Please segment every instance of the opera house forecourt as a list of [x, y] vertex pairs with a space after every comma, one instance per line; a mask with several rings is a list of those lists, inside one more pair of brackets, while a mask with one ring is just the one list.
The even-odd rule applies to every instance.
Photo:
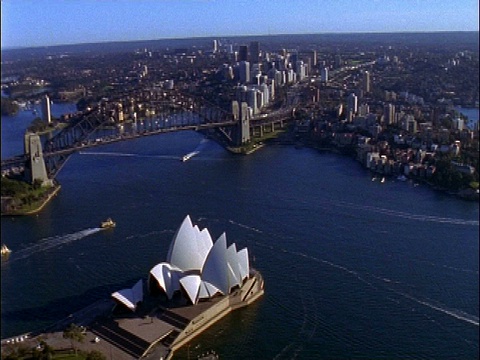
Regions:
[[[235, 242], [228, 246], [225, 232], [214, 243], [208, 230], [193, 224], [188, 214], [174, 236], [170, 245], [166, 261], [156, 265], [150, 270], [147, 283], [140, 279], [132, 288], [121, 290], [113, 293], [112, 298], [117, 304], [112, 315], [97, 319], [92, 325], [90, 330], [98, 339], [102, 339], [134, 358], [168, 359], [172, 357], [174, 352], [231, 311], [249, 304], [260, 298], [264, 291], [264, 282], [260, 273], [250, 267], [247, 247], [237, 251]], [[149, 326], [139, 326], [139, 321], [145, 323]]]

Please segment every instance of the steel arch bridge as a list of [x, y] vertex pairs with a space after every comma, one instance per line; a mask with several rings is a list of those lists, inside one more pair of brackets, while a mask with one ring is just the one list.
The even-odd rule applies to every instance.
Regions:
[[[67, 126], [48, 138], [42, 141], [43, 157], [48, 178], [54, 179], [72, 153], [80, 150], [110, 143], [169, 132], [187, 130], [202, 130], [213, 129], [224, 144], [235, 147], [242, 145], [242, 133], [241, 121], [234, 114], [208, 102], [203, 98], [175, 90], [171, 91], [162, 89], [161, 91], [155, 90], [135, 90], [123, 95], [119, 95], [111, 99], [103, 99], [92, 108], [74, 115], [70, 118]], [[255, 132], [255, 128], [269, 127], [274, 128], [275, 123], [283, 123], [289, 116], [288, 110], [264, 117], [250, 120], [250, 125], [246, 128]], [[2, 160], [2, 170], [17, 165], [29, 168], [31, 160], [29, 154], [24, 154], [8, 159]], [[141, 119], [133, 118], [131, 113], [127, 115], [123, 113], [123, 108], [128, 108], [132, 99], [141, 104], [144, 115]]]

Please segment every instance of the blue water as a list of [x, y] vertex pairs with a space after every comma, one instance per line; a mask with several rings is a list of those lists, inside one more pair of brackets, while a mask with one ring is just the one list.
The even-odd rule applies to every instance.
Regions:
[[[15, 116], [1, 116], [1, 123], [2, 130], [1, 135], [1, 157], [2, 159], [11, 157], [22, 154], [24, 150], [23, 146], [23, 138], [25, 131], [36, 117], [41, 117], [41, 105], [33, 105], [36, 112], [35, 114], [30, 110], [19, 111]], [[72, 103], [53, 103], [51, 106], [51, 112], [54, 117], [60, 117], [62, 114], [76, 112], [76, 105]]]
[[[174, 232], [188, 213], [199, 227], [207, 227], [214, 238], [226, 231], [228, 242], [236, 242], [238, 248], [248, 246], [252, 265], [261, 271], [265, 279], [265, 296], [254, 305], [230, 314], [192, 342], [189, 351], [192, 357], [213, 348], [224, 359], [371, 359], [470, 359], [479, 357], [479, 206], [411, 183], [388, 180], [383, 184], [371, 181], [369, 174], [355, 161], [347, 157], [292, 147], [268, 146], [249, 156], [233, 156], [215, 143], [194, 132], [178, 132], [99, 147], [72, 156], [58, 176], [62, 192], [37, 216], [2, 219], [2, 239], [13, 251], [10, 260], [2, 264], [1, 283], [1, 333], [4, 337], [43, 327], [119, 289], [132, 285], [157, 263], [164, 260]], [[98, 230], [99, 222], [107, 217], [115, 219], [118, 226], [112, 231]], [[184, 154], [197, 150], [199, 154], [184, 163], [179, 160]], [[188, 357], [185, 349], [178, 358]]]
[[478, 123], [479, 119], [479, 108], [465, 108], [459, 107], [455, 109], [467, 117], [468, 117], [468, 121], [467, 125], [469, 129], [475, 129], [475, 127]]

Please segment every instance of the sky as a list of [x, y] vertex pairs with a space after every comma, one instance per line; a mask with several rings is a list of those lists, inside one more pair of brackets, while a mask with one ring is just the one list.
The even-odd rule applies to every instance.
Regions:
[[479, 31], [479, 0], [251, 0], [1, 0], [1, 48], [49, 46], [53, 45], [118, 41], [149, 40], [171, 38], [214, 37], [242, 35], [371, 32]]

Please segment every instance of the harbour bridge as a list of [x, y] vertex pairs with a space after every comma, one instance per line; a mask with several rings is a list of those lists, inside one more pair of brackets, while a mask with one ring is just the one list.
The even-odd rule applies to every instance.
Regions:
[[[113, 99], [103, 99], [94, 106], [71, 116], [64, 128], [44, 136], [26, 132], [25, 137], [25, 153], [2, 161], [2, 173], [13, 168], [23, 168], [27, 179], [31, 181], [39, 179], [45, 182], [52, 181], [61, 169], [71, 154], [77, 151], [110, 143], [170, 132], [187, 130], [202, 131], [209, 131], [215, 134], [215, 138], [228, 147], [239, 147], [248, 143], [252, 137], [261, 135], [265, 132], [274, 131], [283, 127], [293, 113], [287, 107], [268, 114], [251, 117], [246, 103], [233, 101], [231, 113], [201, 98], [178, 91], [167, 91], [162, 89], [162, 91], [145, 90], [132, 96]], [[143, 115], [137, 118], [137, 111]]]

